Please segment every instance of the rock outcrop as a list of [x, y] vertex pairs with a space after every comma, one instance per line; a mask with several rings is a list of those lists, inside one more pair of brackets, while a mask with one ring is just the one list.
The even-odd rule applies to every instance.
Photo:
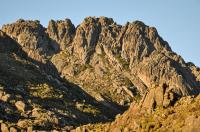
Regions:
[[199, 119], [200, 115], [199, 110], [200, 104], [199, 106], [200, 97], [199, 95], [195, 97], [191, 96], [184, 97], [177, 101], [174, 106], [166, 109], [167, 108], [162, 108], [160, 107], [155, 110], [154, 113], [149, 114], [143, 109], [134, 105], [131, 106], [128, 111], [127, 111], [122, 115], [117, 117], [115, 121], [108, 125], [106, 129], [101, 128], [106, 131], [116, 132], [117, 131], [169, 131], [180, 131], [187, 132], [185, 131], [191, 132], [200, 130], [199, 129]]
[[30, 57], [41, 62], [45, 61], [46, 58], [59, 51], [58, 49], [59, 49], [57, 44], [51, 42], [51, 41], [46, 33], [46, 29], [41, 25], [39, 21], [26, 21], [22, 19], [20, 19], [15, 23], [11, 24], [3, 25], [2, 30], [4, 32], [8, 35], [14, 40], [20, 44], [23, 49], [28, 55]]
[[[172, 51], [168, 43], [161, 38], [154, 27], [150, 27], [139, 21], [128, 23], [124, 26], [118, 25], [111, 19], [103, 17], [98, 18], [88, 17], [77, 27], [75, 36], [72, 43], [72, 47], [73, 51], [67, 53], [62, 52], [54, 57], [52, 61], [64, 77], [71, 78], [69, 74], [65, 71], [71, 71], [73, 77], [74, 77], [75, 68], [74, 65], [80, 65], [84, 64], [90, 65], [90, 69], [93, 68], [95, 72], [86, 70], [83, 68], [84, 71], [81, 71], [81, 77], [73, 78], [80, 83], [91, 85], [83, 81], [87, 75], [94, 82], [98, 80], [99, 76], [105, 76], [108, 72], [112, 72], [108, 74], [117, 74], [122, 77], [126, 78], [139, 94], [146, 97], [143, 101], [143, 106], [152, 109], [157, 105], [166, 107], [174, 103], [178, 98], [182, 96], [198, 94], [199, 92], [199, 83], [196, 79], [196, 77], [181, 57]], [[64, 54], [69, 57], [61, 59]], [[99, 89], [103, 89], [101, 85], [99, 85]], [[101, 84], [99, 82], [94, 84]], [[113, 89], [113, 85], [110, 89]]]
[[[71, 20], [67, 19], [66, 18], [63, 22], [62, 20], [57, 21], [51, 20], [48, 25], [47, 32], [50, 38], [53, 40], [52, 43], [55, 42], [58, 44], [59, 44], [59, 49], [61, 50], [65, 50], [70, 47], [74, 37], [75, 33], [75, 27], [72, 23]], [[54, 45], [56, 44], [51, 44]]]
[[99, 34], [99, 26], [95, 19], [90, 17], [88, 17], [77, 27], [76, 34], [73, 43], [73, 49], [74, 51], [82, 61], [83, 63], [84, 64], [90, 60], [90, 57], [94, 51], [96, 44], [98, 40]]

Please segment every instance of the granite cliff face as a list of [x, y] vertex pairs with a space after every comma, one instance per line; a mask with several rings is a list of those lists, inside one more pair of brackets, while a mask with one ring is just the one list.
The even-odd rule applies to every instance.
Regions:
[[59, 51], [59, 48], [57, 44], [52, 44], [51, 40], [45, 32], [46, 32], [46, 30], [37, 20], [35, 21], [27, 21], [20, 19], [15, 23], [2, 26], [2, 31], [4, 32], [11, 37], [11, 38], [19, 43], [23, 49], [28, 55], [30, 57], [36, 60], [43, 62], [47, 57], [52, 55]]
[[[85, 99], [89, 98], [93, 99], [96, 104], [91, 101], [84, 104], [98, 111], [104, 110], [104, 108], [109, 109], [110, 113], [100, 113], [98, 117], [93, 118], [93, 113], [87, 117], [87, 111], [82, 113], [88, 120], [82, 122], [97, 122], [112, 119], [116, 114], [124, 112], [131, 104], [130, 110], [138, 106], [142, 112], [143, 110], [149, 114], [153, 113], [156, 109], [161, 107], [167, 109], [175, 104], [180, 99], [184, 96], [189, 96], [198, 95], [200, 90], [200, 69], [191, 63], [186, 63], [183, 58], [172, 51], [168, 43], [161, 38], [154, 27], [150, 27], [139, 21], [129, 22], [123, 26], [114, 22], [112, 18], [102, 17], [98, 18], [92, 17], [87, 17], [81, 24], [75, 27], [69, 19], [56, 21], [51, 19], [47, 28], [43, 27], [38, 21], [28, 21], [20, 19], [16, 22], [11, 24], [3, 25], [0, 38], [0, 52], [11, 51], [5, 55], [11, 54], [15, 54], [23, 60], [29, 61], [39, 67], [39, 71], [43, 72], [46, 76], [51, 77], [50, 82], [54, 80], [62, 81], [66, 86], [70, 83], [77, 86], [86, 94], [92, 96]], [[75, 90], [74, 99], [79, 98]], [[64, 89], [74, 90], [67, 86]], [[71, 97], [66, 97], [59, 100], [69, 99]], [[72, 127], [79, 124], [71, 123]], [[76, 117], [77, 121], [82, 117]], [[15, 51], [16, 45], [19, 50]], [[23, 52], [24, 56], [18, 55]], [[74, 101], [76, 104], [81, 102]], [[55, 90], [58, 87], [56, 83]], [[32, 76], [27, 74], [27, 77]], [[48, 92], [43, 95], [44, 97]], [[68, 119], [63, 120], [68, 121]]]
[[[115, 93], [113, 88], [117, 85], [116, 88], [122, 87], [124, 92], [132, 97], [135, 94], [145, 95], [143, 106], [151, 109], [155, 105], [163, 106], [167, 107], [177, 99], [182, 96], [198, 94], [199, 92], [199, 82], [195, 80], [197, 78], [181, 57], [173, 52], [169, 46], [158, 34], [155, 28], [146, 26], [144, 23], [137, 21], [132, 23], [128, 23], [124, 26], [117, 25], [112, 19], [102, 17], [100, 18], [96, 18], [88, 17], [78, 26], [70, 48], [62, 51], [61, 53], [55, 55], [51, 60], [61, 73], [61, 74], [67, 78], [71, 76], [74, 80], [83, 85], [93, 85], [93, 81], [96, 85], [101, 84], [97, 82], [100, 78], [110, 74], [105, 80], [113, 80], [109, 82], [114, 82], [111, 86], [110, 88], [102, 91], [108, 91], [112, 94]], [[132, 87], [125, 86], [124, 87], [120, 80], [118, 84], [113, 81], [118, 77], [126, 78], [131, 86]], [[88, 68], [85, 68], [76, 75], [74, 75], [76, 71], [76, 65], [81, 65], [88, 65]], [[110, 96], [108, 95], [111, 100], [117, 103], [121, 103], [116, 101]], [[67, 56], [59, 61], [62, 57], [64, 53]], [[95, 86], [88, 86], [92, 91]], [[103, 86], [96, 89], [101, 91]], [[116, 73], [117, 77], [113, 77]], [[89, 79], [85, 78], [89, 75]], [[88, 80], [91, 80], [89, 84]], [[152, 100], [151, 103], [148, 101]]]
[[72, 42], [73, 38], [75, 34], [75, 27], [72, 23], [71, 20], [67, 19], [63, 20], [65, 21], [59, 20], [61, 21], [57, 21], [51, 20], [48, 25], [47, 32], [50, 38], [56, 42], [58, 45], [59, 43], [59, 49], [64, 50], [68, 48]]

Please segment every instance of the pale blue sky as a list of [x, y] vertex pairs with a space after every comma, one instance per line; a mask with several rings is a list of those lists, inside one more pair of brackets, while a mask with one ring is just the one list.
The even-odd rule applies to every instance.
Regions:
[[169, 43], [173, 50], [179, 54], [187, 61], [191, 61], [200, 67], [200, 0], [135, 0], [1, 0], [0, 5], [0, 26], [7, 23], [11, 23], [15, 21], [20, 18], [27, 19], [38, 19], [45, 26], [47, 26], [49, 19], [61, 19], [70, 18], [75, 25], [79, 24], [86, 16], [104, 16], [111, 17], [119, 24], [124, 24], [128, 21], [133, 22], [131, 21], [139, 20], [143, 21], [145, 24], [156, 27], [160, 35]]

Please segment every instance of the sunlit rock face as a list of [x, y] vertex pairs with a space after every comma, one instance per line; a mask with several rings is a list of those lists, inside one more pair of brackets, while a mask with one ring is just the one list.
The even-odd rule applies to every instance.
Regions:
[[56, 43], [60, 45], [59, 46], [60, 50], [65, 50], [70, 47], [74, 37], [75, 33], [75, 27], [72, 23], [70, 19], [66, 19], [64, 20], [57, 20], [59, 21], [50, 20], [47, 28], [47, 32], [50, 38], [56, 42]]
[[[59, 69], [63, 75], [67, 77], [68, 73], [65, 72], [70, 70], [73, 74], [73, 65], [68, 67], [69, 69], [64, 66], [61, 68], [62, 63], [69, 63], [88, 64], [95, 70], [94, 75], [89, 74], [94, 71], [90, 71], [86, 70], [82, 72], [82, 78], [86, 77], [86, 73], [97, 82], [96, 74], [106, 74], [108, 71], [115, 71], [122, 76], [127, 77], [138, 92], [142, 95], [147, 94], [147, 92], [154, 93], [154, 91], [162, 91], [159, 96], [163, 96], [158, 98], [153, 94], [148, 93], [147, 97], [151, 99], [144, 100], [144, 107], [149, 104], [148, 100], [153, 100], [148, 107], [155, 103], [163, 106], [167, 106], [177, 98], [187, 95], [195, 94], [199, 92], [199, 85], [198, 81], [195, 81], [196, 76], [192, 73], [190, 69], [181, 57], [173, 52], [167, 42], [160, 37], [154, 27], [150, 27], [139, 21], [136, 21], [132, 23], [128, 23], [124, 26], [118, 25], [110, 18], [102, 17], [98, 18], [88, 17], [81, 24], [77, 26], [75, 35], [72, 42], [69, 54], [69, 58], [59, 60], [63, 54], [63, 52], [56, 55], [52, 61], [56, 66], [58, 65]], [[73, 59], [69, 60], [70, 56], [75, 56], [77, 62]], [[170, 94], [174, 96], [171, 98], [167, 98]], [[113, 89], [113, 86], [109, 89]], [[116, 73], [114, 72], [111, 75]], [[106, 64], [102, 62], [106, 62]]]

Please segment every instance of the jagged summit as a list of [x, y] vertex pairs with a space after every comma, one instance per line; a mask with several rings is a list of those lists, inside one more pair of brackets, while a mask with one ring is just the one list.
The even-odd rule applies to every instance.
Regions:
[[[69, 124], [73, 126], [77, 126], [76, 121], [83, 117], [88, 119], [80, 121], [87, 122], [99, 122], [100, 119], [109, 120], [113, 118], [116, 114], [124, 112], [131, 104], [135, 106], [137, 103], [143, 109], [150, 113], [156, 109], [162, 107], [167, 108], [174, 105], [181, 97], [191, 95], [197, 95], [200, 91], [200, 70], [194, 65], [185, 62], [182, 57], [173, 52], [168, 43], [161, 38], [157, 32], [156, 28], [147, 26], [142, 21], [128, 22], [124, 25], [118, 25], [112, 18], [102, 17], [87, 17], [76, 28], [73, 24], [70, 19], [60, 20], [50, 20], [47, 28], [43, 27], [39, 21], [33, 21], [20, 19], [14, 23], [3, 25], [0, 35], [0, 55], [3, 56], [10, 54], [16, 54], [14, 44], [19, 48], [18, 52], [23, 52], [27, 57], [20, 56], [20, 60], [30, 62], [32, 67], [38, 67], [39, 73], [31, 75], [27, 74], [27, 78], [35, 76], [42, 74], [42, 78], [45, 80], [49, 78], [48, 84], [55, 80], [61, 81], [65, 89], [71, 89], [72, 100], [69, 95], [64, 98], [58, 98], [62, 101], [66, 99], [68, 103], [64, 102], [59, 110], [63, 110], [65, 106], [71, 106], [68, 104], [71, 100], [75, 110], [70, 108], [61, 113], [62, 121], [66, 121], [64, 125]], [[88, 101], [82, 102], [74, 98], [79, 98], [76, 89], [74, 92], [68, 82], [77, 86], [83, 91], [80, 98]], [[56, 83], [53, 88], [53, 93], [61, 86]], [[69, 120], [63, 116], [66, 111], [73, 114], [68, 114]], [[109, 110], [110, 113], [101, 113], [104, 108]], [[77, 109], [81, 109], [80, 116], [75, 114]], [[43, 96], [51, 97], [48, 90]], [[20, 67], [24, 72], [28, 69]], [[99, 110], [100, 116], [95, 117]], [[55, 125], [55, 128], [62, 128], [58, 125]], [[50, 113], [57, 117], [57, 113]], [[26, 78], [25, 80], [19, 83], [26, 83]], [[2, 53], [5, 51], [9, 51], [9, 53]], [[36, 126], [33, 122], [31, 126]], [[30, 121], [29, 116], [26, 120]], [[86, 97], [83, 96], [85, 91]], [[66, 95], [66, 90], [63, 94]], [[41, 109], [46, 110], [46, 107]], [[13, 59], [10, 61], [14, 63]], [[60, 107], [56, 105], [54, 107]]]

